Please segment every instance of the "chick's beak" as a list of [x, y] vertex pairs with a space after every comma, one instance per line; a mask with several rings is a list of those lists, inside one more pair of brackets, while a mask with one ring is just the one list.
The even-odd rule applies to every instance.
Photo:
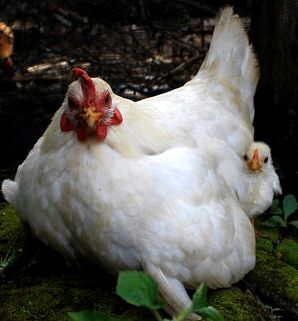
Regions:
[[87, 125], [90, 129], [94, 129], [96, 127], [96, 123], [100, 121], [103, 117], [103, 114], [96, 109], [96, 108], [92, 106], [87, 106], [89, 107], [84, 107], [82, 112], [79, 115], [80, 118], [84, 120]]
[[262, 168], [261, 161], [260, 163], [258, 149], [255, 149], [253, 155], [252, 159], [248, 162], [248, 166], [249, 170], [251, 170], [253, 172], [260, 172]]

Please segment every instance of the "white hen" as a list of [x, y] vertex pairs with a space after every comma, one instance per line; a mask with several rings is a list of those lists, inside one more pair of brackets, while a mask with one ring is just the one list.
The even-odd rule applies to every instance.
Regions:
[[15, 206], [22, 220], [28, 222], [37, 237], [66, 256], [73, 257], [79, 254], [100, 264], [115, 272], [125, 269], [143, 269], [153, 276], [171, 308], [176, 312], [191, 303], [184, 286], [195, 287], [203, 280], [212, 288], [227, 287], [241, 279], [255, 265], [255, 240], [253, 228], [247, 215], [243, 210], [235, 191], [239, 184], [249, 188], [243, 175], [234, 180], [228, 180], [229, 170], [243, 166], [242, 157], [253, 142], [253, 97], [258, 76], [256, 62], [239, 17], [233, 15], [232, 8], [226, 8], [222, 12], [216, 27], [209, 54], [196, 77], [184, 86], [165, 94], [135, 103], [115, 95], [108, 84], [98, 78], [91, 78], [78, 67], [73, 72], [80, 78], [69, 86], [65, 101], [57, 112], [45, 133], [36, 144], [24, 162], [19, 166], [14, 182], [6, 179], [1, 186], [7, 200]]

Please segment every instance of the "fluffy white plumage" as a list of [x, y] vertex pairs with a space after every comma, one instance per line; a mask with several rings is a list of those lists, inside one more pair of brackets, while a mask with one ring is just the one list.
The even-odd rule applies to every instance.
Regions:
[[221, 13], [207, 58], [196, 76], [184, 86], [170, 92], [134, 103], [113, 94], [109, 85], [99, 78], [93, 78], [97, 98], [109, 91], [113, 100], [111, 111], [120, 110], [124, 122], [117, 126], [109, 126], [106, 140], [99, 141], [96, 136], [91, 136], [85, 141], [79, 141], [74, 130], [62, 131], [60, 121], [65, 112], [73, 120], [69, 97], [75, 96], [79, 101], [85, 97], [82, 81], [78, 80], [70, 85], [64, 102], [44, 134], [38, 141], [26, 159], [19, 167], [14, 181], [4, 180], [2, 190], [7, 200], [15, 206], [22, 220], [28, 222], [36, 236], [68, 257], [73, 258], [78, 254], [94, 261], [115, 272], [125, 269], [143, 269], [154, 277], [169, 305], [175, 312], [191, 303], [183, 285], [194, 288], [203, 280], [212, 288], [227, 287], [239, 280], [255, 266], [255, 236], [249, 217], [259, 214], [271, 203], [274, 191], [278, 191], [279, 181], [272, 165], [269, 151], [270, 161], [261, 173], [253, 174], [248, 171], [243, 157], [253, 144], [253, 98], [258, 78], [257, 63], [239, 17], [234, 15], [231, 8], [225, 8]]

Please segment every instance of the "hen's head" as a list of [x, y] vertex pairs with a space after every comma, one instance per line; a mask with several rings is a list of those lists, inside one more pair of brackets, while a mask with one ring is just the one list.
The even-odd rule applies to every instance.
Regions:
[[122, 121], [122, 117], [120, 111], [117, 109], [112, 100], [112, 91], [109, 85], [99, 78], [90, 78], [86, 72], [79, 68], [75, 68], [71, 71], [80, 78], [69, 86], [66, 98], [66, 108], [60, 119], [60, 129], [65, 132], [74, 130], [77, 134], [77, 138], [81, 141], [87, 140], [88, 136], [96, 135], [101, 140], [105, 139], [107, 135], [107, 127], [113, 125], [119, 125]]
[[272, 161], [270, 148], [267, 144], [259, 142], [255, 142], [253, 143], [252, 143], [248, 150], [248, 151], [244, 157], [244, 159], [250, 172], [257, 173], [259, 173], [267, 169], [272, 167]]

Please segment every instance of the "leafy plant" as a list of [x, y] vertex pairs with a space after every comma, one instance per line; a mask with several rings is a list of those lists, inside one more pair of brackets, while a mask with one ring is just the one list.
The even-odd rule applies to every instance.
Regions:
[[156, 310], [163, 307], [164, 304], [165, 303], [158, 298], [158, 288], [156, 284], [151, 277], [147, 274], [142, 272], [136, 271], [129, 271], [125, 272], [121, 272], [119, 275], [116, 290], [116, 292], [118, 295], [129, 303], [138, 306], [142, 306], [154, 310]]
[[[142, 306], [152, 310], [159, 321], [168, 321], [167, 319], [163, 319], [159, 313], [158, 310], [164, 306], [164, 302], [158, 298], [158, 287], [151, 277], [143, 272], [133, 271], [129, 271], [125, 272], [121, 272], [119, 276], [116, 291], [118, 295], [128, 302], [137, 306]], [[172, 321], [181, 321], [194, 312], [210, 321], [223, 321], [224, 319], [216, 309], [208, 305], [207, 298], [207, 287], [203, 282], [194, 294], [191, 306], [182, 310], [179, 315], [173, 318]]]
[[[146, 307], [152, 311], [158, 321], [183, 321], [188, 316], [194, 312], [208, 320], [213, 321], [224, 321], [224, 319], [216, 309], [208, 304], [207, 299], [207, 286], [203, 283], [201, 284], [193, 296], [192, 302], [191, 306], [182, 310], [179, 315], [170, 320], [162, 318], [158, 310], [164, 307], [165, 302], [158, 297], [158, 287], [154, 280], [150, 276], [143, 272], [135, 271], [126, 271], [119, 274], [117, 285], [116, 292], [120, 297], [129, 303], [138, 306]], [[115, 319], [95, 311], [81, 311], [79, 312], [70, 312], [68, 315], [72, 321], [116, 321]]]
[[279, 227], [286, 228], [290, 225], [294, 226], [294, 227], [298, 228], [298, 220], [289, 220], [289, 217], [296, 212], [298, 208], [298, 204], [295, 196], [291, 194], [284, 196], [284, 198], [282, 204], [282, 209], [280, 206], [280, 201], [277, 199], [274, 200], [271, 207], [270, 212], [272, 216], [268, 217], [270, 218], [264, 222], [263, 225], [271, 227]]

